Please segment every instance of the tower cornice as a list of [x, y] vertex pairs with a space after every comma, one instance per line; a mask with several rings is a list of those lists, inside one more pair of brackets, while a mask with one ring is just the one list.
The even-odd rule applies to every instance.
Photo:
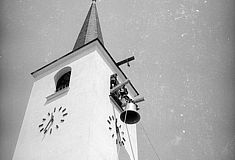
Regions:
[[[31, 73], [32, 76], [37, 80], [44, 76], [44, 75], [49, 74], [46, 72], [53, 72], [57, 65], [58, 66], [64, 64], [70, 60], [74, 58], [72, 57], [82, 56], [82, 52], [90, 50], [88, 49], [96, 46], [101, 51], [100, 53], [104, 56], [102, 56], [106, 61], [109, 65], [112, 70], [113, 70], [118, 74], [122, 81], [124, 81], [128, 78], [127, 77], [125, 74], [117, 64], [110, 54], [101, 41], [97, 38], [93, 40], [84, 45], [79, 48], [72, 51], [57, 59], [46, 65]], [[130, 85], [129, 88], [133, 96], [138, 96], [139, 94], [131, 82], [128, 84]]]

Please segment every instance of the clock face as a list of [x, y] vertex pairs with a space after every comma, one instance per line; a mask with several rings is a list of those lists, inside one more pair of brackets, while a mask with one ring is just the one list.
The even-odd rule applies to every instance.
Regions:
[[61, 106], [59, 107], [55, 107], [45, 115], [44, 116], [41, 121], [41, 122], [38, 127], [39, 128], [39, 132], [43, 134], [45, 136], [46, 134], [50, 134], [51, 135], [55, 130], [59, 130], [59, 127], [60, 129], [62, 123], [64, 123], [65, 119], [68, 114], [66, 108]]
[[109, 119], [107, 121], [109, 125], [109, 130], [111, 131], [112, 135], [111, 134], [112, 138], [116, 137], [116, 144], [120, 144], [118, 145], [123, 146], [125, 141], [127, 140], [124, 137], [124, 131], [122, 131], [122, 126], [117, 124], [117, 118], [116, 118], [113, 116], [109, 116]]

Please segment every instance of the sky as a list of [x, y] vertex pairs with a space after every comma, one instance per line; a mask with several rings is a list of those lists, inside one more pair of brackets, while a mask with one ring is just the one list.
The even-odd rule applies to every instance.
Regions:
[[[121, 67], [140, 94], [146, 98], [140, 105], [141, 122], [137, 124], [138, 138], [139, 159], [150, 160], [158, 160], [158, 156], [162, 160], [235, 160], [235, 93], [234, 48], [235, 39], [234, 0], [117, 0], [97, 0], [97, 6], [105, 47], [117, 62], [131, 56], [135, 56], [135, 61], [131, 62], [129, 68], [125, 65]], [[34, 80], [30, 73], [71, 51], [89, 8], [92, 0], [4, 0], [0, 2], [0, 100], [0, 160], [11, 160], [14, 152], [15, 147]]]

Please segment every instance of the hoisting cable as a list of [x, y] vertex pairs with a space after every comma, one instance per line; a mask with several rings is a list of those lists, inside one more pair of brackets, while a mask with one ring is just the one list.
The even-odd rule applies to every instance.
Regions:
[[[118, 159], [119, 158], [119, 154], [120, 148], [121, 147], [119, 143], [118, 155]], [[127, 112], [126, 112], [124, 120], [124, 123], [126, 123], [126, 118]], [[125, 110], [126, 110], [126, 109], [125, 108]]]
[[[125, 123], [128, 136], [128, 137], [130, 144], [131, 149], [133, 157], [134, 160], [135, 160], [135, 158], [132, 145], [130, 137], [128, 128], [126, 122], [127, 113], [128, 113], [125, 108], [126, 114], [125, 113], [124, 123]], [[118, 158], [119, 158], [119, 154], [120, 148], [119, 146], [118, 154]]]
[[[126, 111], [124, 122], [126, 124], [126, 128], [129, 140], [132, 153], [133, 157], [134, 160], [135, 160], [135, 158], [132, 145], [130, 137], [128, 128], [126, 122], [127, 113], [128, 113], [125, 107], [125, 113]], [[126, 106], [127, 108], [127, 105]]]
[[[115, 118], [115, 121], [116, 121], [117, 118], [116, 118], [115, 109], [114, 109], [114, 105], [113, 105], [114, 118]], [[119, 151], [120, 151], [120, 145], [118, 145], [119, 147], [118, 147], [118, 153], [117, 153], [118, 160], [119, 160]], [[116, 127], [116, 124], [115, 124], [115, 127]], [[116, 122], [115, 122], [116, 123]], [[117, 136], [117, 135], [116, 135]]]
[[143, 126], [141, 122], [139, 122], [142, 128], [144, 133], [147, 138], [149, 143], [150, 143], [151, 147], [154, 152], [156, 157], [160, 160], [160, 158], [155, 149], [152, 143], [151, 142], [149, 137], [148, 136], [146, 131]]
[[134, 160], [135, 160], [135, 158], [132, 145], [129, 133], [129, 131], [126, 123], [126, 127], [127, 131], [130, 144], [133, 157]]

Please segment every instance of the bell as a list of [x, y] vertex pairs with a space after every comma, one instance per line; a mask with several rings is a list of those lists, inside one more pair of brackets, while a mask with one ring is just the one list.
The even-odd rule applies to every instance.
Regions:
[[124, 111], [120, 114], [120, 118], [124, 123], [129, 124], [133, 124], [137, 123], [140, 119], [140, 115], [139, 114], [136, 110], [137, 110], [137, 105], [131, 102], [127, 103], [125, 110], [126, 111]]

